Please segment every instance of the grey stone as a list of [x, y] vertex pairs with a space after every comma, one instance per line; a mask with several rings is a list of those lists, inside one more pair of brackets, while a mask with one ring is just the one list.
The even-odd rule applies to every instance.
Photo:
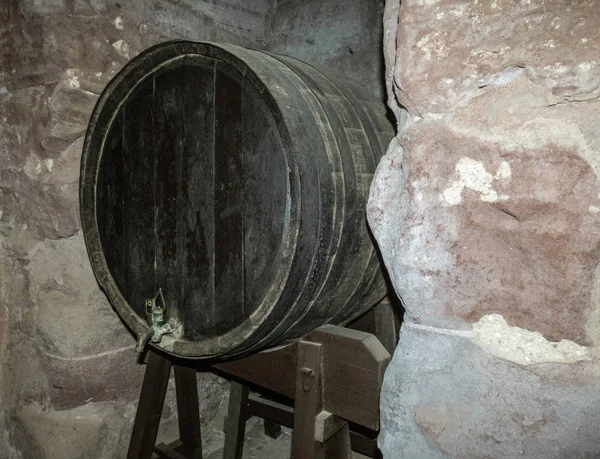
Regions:
[[510, 459], [520, 457], [535, 459], [590, 459], [600, 456], [598, 441], [600, 413], [599, 369], [591, 362], [574, 365], [549, 364], [524, 367], [490, 355], [463, 337], [449, 331], [405, 323], [402, 329], [400, 343], [385, 376], [381, 406], [382, 433], [378, 442], [386, 457], [419, 459], [454, 458], [478, 458], [482, 457]]
[[132, 426], [135, 409], [134, 404], [117, 404], [105, 402], [101, 403], [89, 403], [72, 409], [58, 411], [45, 409], [35, 403], [23, 407], [17, 414], [18, 422], [23, 430], [19, 435], [25, 435], [29, 438], [31, 451], [36, 451], [35, 456], [31, 455], [26, 457], [36, 457], [36, 459], [112, 459], [121, 455], [120, 451], [126, 451]]
[[107, 9], [108, 5], [108, 0], [75, 0], [73, 4], [73, 9], [76, 14], [84, 14], [103, 13]]
[[215, 423], [217, 417], [221, 409], [227, 406], [229, 390], [230, 385], [228, 381], [211, 373], [203, 372], [197, 373], [198, 387], [198, 393], [201, 415], [201, 421], [203, 426]]
[[89, 263], [82, 235], [79, 233], [75, 236], [54, 241], [45, 241], [33, 248], [28, 257], [29, 261], [28, 269], [30, 280], [30, 295], [36, 306], [37, 341], [46, 353], [62, 358], [83, 358], [133, 346], [133, 338], [123, 333], [123, 325], [98, 287]]
[[383, 2], [358, 0], [346, 1], [337, 0], [328, 2], [316, 1], [279, 1], [270, 15], [268, 24], [267, 49], [273, 52], [291, 56], [322, 66], [324, 71], [334, 71], [358, 81], [369, 90], [383, 99], [384, 89], [382, 47], [382, 26]]
[[506, 1], [460, 4], [447, 0], [431, 1], [387, 1], [384, 22], [386, 77], [389, 104], [401, 120], [401, 105], [409, 111], [409, 120], [380, 164], [374, 178], [368, 209], [369, 221], [395, 288], [407, 311], [399, 345], [388, 369], [382, 397], [382, 450], [389, 458], [583, 458], [600, 456], [594, 428], [598, 421], [597, 366], [599, 332], [598, 301], [600, 225], [598, 129], [599, 100], [597, 51], [599, 11], [593, 2], [518, 2]]
[[50, 99], [49, 107], [50, 121], [48, 127], [47, 137], [61, 140], [71, 142], [84, 134], [86, 129], [90, 114], [97, 100], [97, 95], [81, 89], [77, 80], [73, 77], [72, 82], [68, 81], [66, 86], [60, 85], [56, 88]]
[[66, 10], [66, 0], [27, 0], [23, 2], [23, 11], [28, 14], [35, 15], [45, 15], [62, 12]]
[[22, 459], [22, 455], [10, 444], [9, 433], [13, 428], [7, 424], [4, 414], [0, 411], [0, 456], [6, 459]]

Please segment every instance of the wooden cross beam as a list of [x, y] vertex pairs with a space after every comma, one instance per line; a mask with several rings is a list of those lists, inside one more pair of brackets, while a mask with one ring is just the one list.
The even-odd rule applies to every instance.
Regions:
[[390, 359], [390, 355], [374, 335], [360, 331], [334, 326], [325, 326], [319, 328], [299, 342], [276, 350], [266, 351], [232, 362], [215, 365], [215, 368], [229, 375], [291, 398], [295, 398], [297, 393], [298, 346], [303, 342], [319, 344], [322, 348], [323, 388], [323, 410], [375, 431], [379, 429], [379, 397], [385, 369]]

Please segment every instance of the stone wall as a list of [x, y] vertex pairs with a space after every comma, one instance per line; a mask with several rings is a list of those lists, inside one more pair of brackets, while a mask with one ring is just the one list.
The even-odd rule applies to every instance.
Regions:
[[268, 29], [266, 39], [266, 49], [271, 52], [295, 57], [316, 64], [326, 71], [333, 71], [350, 77], [361, 83], [373, 93], [384, 99], [385, 90], [383, 72], [382, 31], [383, 0], [277, 0], [268, 17]]
[[[235, 43], [262, 49], [270, 0], [247, 2], [236, 0], [214, 2], [206, 1], [109, 2], [104, 0], [5, 0], [0, 5], [0, 304], [0, 457], [7, 459], [22, 458], [50, 459], [123, 457], [128, 440], [143, 370], [133, 349], [134, 341], [100, 292], [89, 265], [79, 222], [78, 195], [79, 159], [88, 119], [100, 91], [114, 74], [132, 57], [145, 48], [160, 41], [181, 38]], [[200, 377], [203, 421], [208, 424], [216, 414], [226, 388], [223, 380], [207, 375]], [[170, 390], [164, 418], [173, 418], [173, 394]]]
[[396, 111], [400, 105], [407, 108], [411, 118], [378, 168], [369, 203], [369, 218], [395, 287], [406, 309], [400, 342], [386, 375], [382, 404], [382, 434], [379, 442], [386, 458], [591, 458], [600, 456], [599, 306], [600, 202], [600, 12], [595, 1], [539, 0], [485, 0], [459, 3], [449, 0], [388, 0], [384, 19], [386, 78], [390, 106]]

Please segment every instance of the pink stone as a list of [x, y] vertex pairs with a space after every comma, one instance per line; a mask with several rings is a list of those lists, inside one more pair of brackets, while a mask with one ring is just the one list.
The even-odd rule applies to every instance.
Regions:
[[[600, 431], [573, 428], [573, 423], [594, 424], [594, 415], [569, 408], [587, 403], [577, 393], [598, 391], [596, 364], [566, 359], [560, 364], [539, 363], [526, 366], [504, 353], [478, 346], [472, 325], [491, 317], [501, 317], [509, 325], [495, 336], [486, 336], [487, 343], [507, 343], [502, 333], [513, 333], [511, 344], [523, 339], [523, 347], [532, 346], [532, 332], [539, 332], [545, 347], [563, 341], [582, 355], [596, 355], [600, 337], [598, 302], [600, 239], [600, 85], [600, 9], [591, 1], [571, 2], [564, 0], [523, 2], [504, 0], [459, 3], [447, 0], [397, 2], [392, 0], [386, 4], [385, 39], [386, 72], [390, 107], [405, 106], [410, 118], [381, 162], [373, 182], [368, 208], [369, 220], [395, 288], [407, 309], [401, 342], [388, 371], [382, 399], [382, 447], [387, 457], [403, 458], [556, 457], [595, 457], [600, 451], [591, 441]], [[472, 398], [462, 399], [465, 388], [485, 386], [487, 373], [493, 376], [505, 403], [495, 403], [493, 392], [474, 393]], [[531, 418], [541, 404], [556, 408], [542, 420], [523, 419], [519, 409]], [[535, 386], [530, 384], [531, 367], [543, 369]], [[431, 369], [438, 368], [439, 385], [430, 389]], [[450, 363], [442, 359], [448, 346], [457, 347]], [[548, 433], [563, 430], [570, 438], [550, 438]], [[600, 399], [588, 400], [594, 410], [600, 410]], [[482, 422], [483, 411], [498, 423]], [[513, 419], [521, 419], [522, 430], [514, 427]], [[577, 370], [577, 382], [568, 377]], [[441, 390], [445, 380], [451, 389]], [[553, 448], [561, 454], [547, 455]], [[419, 432], [408, 438], [406, 431]]]

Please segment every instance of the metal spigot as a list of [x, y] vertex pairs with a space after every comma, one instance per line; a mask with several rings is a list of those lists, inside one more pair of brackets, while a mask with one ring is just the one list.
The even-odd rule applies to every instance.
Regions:
[[161, 287], [153, 298], [145, 301], [146, 319], [149, 326], [147, 330], [143, 333], [138, 334], [137, 338], [136, 349], [137, 352], [143, 352], [147, 344], [150, 340], [154, 343], [159, 343], [161, 340], [163, 335], [172, 333], [175, 328], [175, 321], [173, 320], [166, 323], [164, 321], [164, 317], [166, 310], [166, 305]]

